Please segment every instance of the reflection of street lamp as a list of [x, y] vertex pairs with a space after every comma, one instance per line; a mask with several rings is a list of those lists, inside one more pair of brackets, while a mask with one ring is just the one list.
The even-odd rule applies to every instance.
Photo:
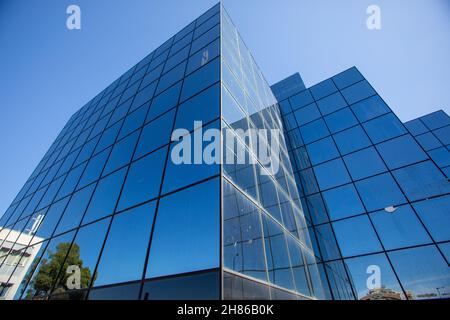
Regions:
[[436, 289], [438, 293], [439, 299], [442, 299], [442, 295], [440, 291], [440, 289], [445, 289], [445, 287], [437, 287]]

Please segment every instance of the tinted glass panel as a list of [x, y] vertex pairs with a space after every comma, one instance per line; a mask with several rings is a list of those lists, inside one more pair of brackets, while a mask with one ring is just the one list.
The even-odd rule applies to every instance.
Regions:
[[364, 212], [364, 208], [352, 183], [345, 186], [329, 190], [323, 193], [323, 195], [330, 217], [330, 219], [334, 220], [339, 219], [358, 214]]
[[155, 202], [147, 204], [122, 213], [114, 217], [96, 274], [96, 278], [94, 283], [96, 286], [136, 280], [141, 279], [149, 241], [151, 226], [153, 221], [155, 206]]
[[367, 216], [363, 215], [358, 217], [343, 220], [333, 223], [333, 226], [339, 246], [344, 257], [353, 256], [361, 254], [365, 254], [383, 250], [379, 242]]
[[96, 191], [95, 191], [88, 209], [85, 216], [83, 220], [83, 224], [87, 223], [113, 213], [114, 209], [116, 205], [125, 175], [126, 170], [125, 168], [99, 181]]
[[[410, 299], [420, 299], [441, 298], [449, 294], [448, 288], [450, 288], [450, 275], [448, 265], [437, 250], [435, 246], [422, 247], [391, 252], [388, 255], [404, 288], [411, 295]], [[416, 276], [420, 273], [420, 277]]]
[[[450, 184], [447, 179], [431, 161], [424, 162], [394, 171], [394, 176], [407, 196], [411, 201], [418, 200], [437, 195], [448, 193], [450, 190]], [[423, 187], [425, 184], [426, 188]]]
[[410, 135], [406, 135], [401, 137], [388, 141], [377, 146], [377, 148], [386, 163], [390, 169], [394, 169], [423, 160], [427, 159], [427, 157], [420, 147], [413, 139]]
[[356, 180], [362, 179], [385, 171], [387, 170], [383, 162], [378, 154], [373, 147], [350, 154], [344, 157], [344, 160], [353, 179]]
[[167, 148], [163, 148], [133, 163], [130, 168], [119, 203], [119, 210], [121, 210], [129, 207], [152, 199], [158, 196], [164, 163], [167, 153]]
[[214, 179], [166, 197], [161, 200], [157, 215], [146, 276], [147, 278], [214, 268], [219, 266], [220, 236], [219, 193], [219, 179]]
[[405, 202], [406, 200], [398, 187], [392, 177], [388, 174], [383, 174], [378, 176], [366, 179], [362, 181], [356, 182], [356, 186], [365, 205], [367, 210], [371, 211], [385, 208], [391, 206], [400, 204]]
[[415, 203], [413, 206], [417, 213], [424, 223], [428, 230], [431, 234], [435, 241], [445, 241], [450, 240], [450, 228], [447, 227], [450, 225], [450, 196], [445, 196], [437, 198], [426, 200], [421, 202]]
[[384, 210], [371, 214], [371, 218], [384, 246], [386, 250], [429, 243], [431, 242], [431, 240], [409, 205], [405, 206], [398, 207], [394, 212], [389, 213]]
[[[348, 270], [350, 275], [359, 300], [372, 300], [383, 299], [398, 300], [405, 299], [403, 292], [391, 267], [389, 262], [384, 254], [376, 254], [363, 257], [348, 259], [345, 260], [345, 264]], [[368, 289], [368, 277], [375, 271], [381, 274], [379, 287], [375, 285], [374, 289]]]
[[406, 129], [404, 127], [396, 117], [392, 113], [388, 113], [390, 114], [375, 119], [363, 124], [364, 128], [374, 144], [406, 133]]
[[327, 189], [350, 182], [350, 178], [341, 159], [337, 159], [320, 165], [314, 168], [314, 170], [319, 185], [322, 190]]

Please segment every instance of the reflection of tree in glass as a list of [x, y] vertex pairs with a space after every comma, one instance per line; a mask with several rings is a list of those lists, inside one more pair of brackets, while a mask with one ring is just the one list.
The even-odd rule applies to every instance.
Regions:
[[[48, 259], [43, 259], [38, 273], [32, 281], [31, 286], [27, 293], [27, 299], [40, 299], [45, 297], [49, 292], [58, 276], [59, 276], [53, 294], [57, 294], [57, 295], [66, 293], [71, 290], [67, 286], [67, 280], [72, 274], [66, 273], [67, 268], [72, 265], [79, 266], [81, 275], [80, 284], [80, 288], [87, 288], [92, 278], [91, 272], [88, 267], [83, 267], [83, 262], [80, 257], [80, 248], [78, 244], [74, 243], [70, 249], [70, 243], [61, 243], [57, 245], [55, 252], [48, 250]], [[60, 276], [61, 265], [63, 266]]]

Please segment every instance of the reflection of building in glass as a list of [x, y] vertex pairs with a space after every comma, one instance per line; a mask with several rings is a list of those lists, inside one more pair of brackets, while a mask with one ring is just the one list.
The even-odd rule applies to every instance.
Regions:
[[381, 288], [371, 289], [366, 295], [361, 298], [361, 300], [402, 300], [401, 293], [399, 292], [394, 291], [388, 288], [382, 287]]
[[[0, 299], [11, 300], [15, 295], [19, 287], [32, 263], [40, 248], [41, 244], [29, 246], [30, 242], [34, 235], [28, 231], [23, 233], [15, 230], [5, 228], [0, 231]], [[14, 270], [14, 276], [10, 276]]]
[[[395, 292], [413, 292], [416, 296], [440, 290], [442, 298], [449, 287], [448, 265], [444, 259], [449, 252], [448, 212], [448, 181], [443, 177], [444, 163], [438, 168], [374, 91], [355, 68], [307, 90], [298, 74], [270, 88], [223, 7], [216, 5], [167, 41], [120, 77], [72, 116], [0, 221], [1, 230], [25, 234], [31, 230], [34, 236], [23, 243], [23, 252], [33, 248], [33, 255], [21, 254], [19, 263], [26, 263], [26, 268], [10, 268], [3, 277], [14, 280], [17, 287], [7, 298], [22, 299], [359, 299], [366, 295], [367, 267], [379, 266], [383, 286]], [[224, 133], [219, 143], [225, 156], [248, 159], [245, 163], [177, 164], [171, 158], [180, 142], [171, 141], [172, 131], [185, 128], [183, 143], [187, 134], [216, 129]], [[261, 137], [245, 136], [248, 129], [277, 129], [281, 131], [278, 170], [271, 172], [258, 150], [274, 141], [273, 136]], [[445, 137], [440, 124], [422, 133]], [[199, 141], [205, 150], [214, 138]], [[0, 263], [16, 259], [11, 251]], [[196, 127], [193, 121], [202, 121], [203, 128]], [[441, 113], [437, 121], [446, 121]]]

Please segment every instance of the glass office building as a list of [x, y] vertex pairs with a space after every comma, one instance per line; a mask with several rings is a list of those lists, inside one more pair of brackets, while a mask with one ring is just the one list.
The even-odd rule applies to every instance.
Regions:
[[[303, 81], [292, 85], [292, 77], [275, 85], [274, 92], [279, 100], [289, 152], [315, 253], [327, 297], [333, 299], [431, 299], [450, 297], [450, 184], [448, 180], [449, 151], [448, 144], [450, 118], [442, 110], [404, 124], [396, 116], [356, 68], [351, 68], [310, 88], [298, 91], [288, 97], [282, 95], [291, 86], [302, 87]], [[380, 281], [373, 286], [369, 284], [378, 274]]]
[[[219, 3], [176, 34], [125, 73], [73, 115], [0, 220], [0, 299], [294, 299], [411, 299], [446, 297], [449, 293], [449, 188], [442, 148], [447, 148], [445, 114], [424, 117], [405, 127], [354, 67], [307, 90], [298, 73], [270, 87], [224, 8]], [[381, 285], [368, 289], [367, 280], [373, 270], [381, 275]], [[440, 146], [425, 147], [420, 137], [430, 134], [441, 142]], [[274, 163], [262, 150], [278, 156]]]
[[[2, 233], [0, 268], [2, 296], [18, 299], [323, 299], [322, 285], [286, 146], [277, 100], [224, 9], [216, 5], [167, 41], [120, 77], [72, 116], [0, 221]], [[280, 156], [277, 170], [271, 170], [258, 150], [278, 142]], [[281, 133], [278, 137], [269, 135], [248, 135], [249, 129], [263, 129]], [[203, 156], [208, 150], [217, 161], [196, 161], [198, 143]], [[192, 151], [194, 163], [174, 161], [174, 154], [184, 157]], [[247, 161], [229, 161], [243, 156]], [[181, 145], [187, 147], [177, 154]]]

